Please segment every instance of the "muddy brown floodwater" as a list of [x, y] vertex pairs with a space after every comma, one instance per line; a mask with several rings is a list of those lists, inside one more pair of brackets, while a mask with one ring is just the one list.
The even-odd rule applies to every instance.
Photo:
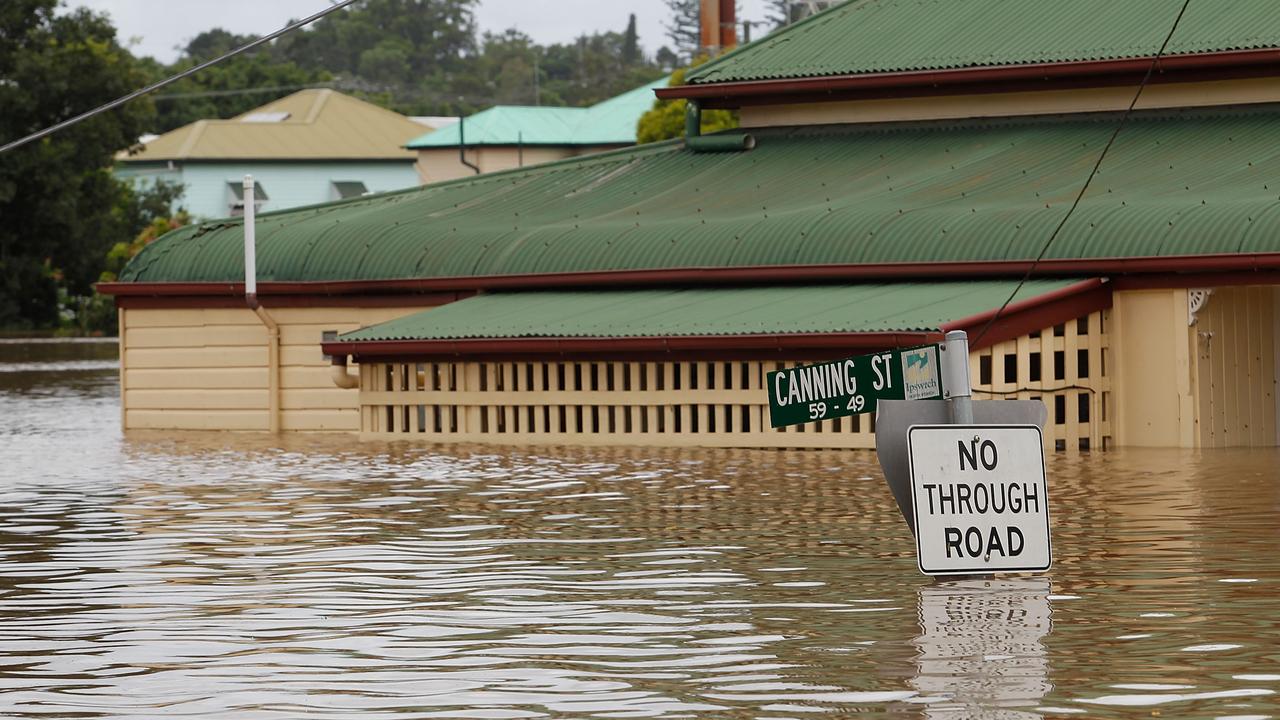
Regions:
[[910, 718], [1172, 717], [1257, 718], [1280, 716], [1280, 458], [1278, 452], [1112, 452], [1049, 460], [1056, 565], [1049, 575], [934, 584], [915, 570], [912, 542], [870, 453], [492, 448], [370, 444], [339, 437], [121, 436], [113, 346], [105, 343], [0, 343], [0, 716], [15, 718], [817, 718], [869, 713]]

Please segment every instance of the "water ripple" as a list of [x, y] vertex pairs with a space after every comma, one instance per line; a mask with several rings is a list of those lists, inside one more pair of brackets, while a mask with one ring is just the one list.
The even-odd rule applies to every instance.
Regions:
[[64, 347], [47, 362], [36, 349], [10, 344], [0, 354], [0, 439], [6, 473], [0, 483], [0, 713], [6, 717], [413, 718], [715, 717], [776, 718], [870, 712], [912, 718], [1123, 717], [1149, 705], [1170, 716], [1272, 715], [1280, 668], [1274, 642], [1280, 622], [1280, 538], [1274, 528], [1280, 454], [1272, 452], [1172, 453], [1126, 452], [1050, 460], [1057, 558], [1053, 575], [936, 583], [917, 575], [909, 536], [870, 454], [730, 451], [442, 448], [356, 443], [344, 438], [119, 434], [114, 373], [98, 354], [79, 359]]

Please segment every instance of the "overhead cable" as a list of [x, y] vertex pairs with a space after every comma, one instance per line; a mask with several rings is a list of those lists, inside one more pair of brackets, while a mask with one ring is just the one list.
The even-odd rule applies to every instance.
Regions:
[[1118, 122], [1113, 133], [1104, 147], [1086, 180], [1067, 212], [1051, 234], [1030, 266], [1014, 290], [997, 311], [987, 322], [971, 345], [977, 345], [1000, 318], [1034, 273], [1039, 264], [1043, 261], [1051, 247], [1084, 198], [1105, 159], [1133, 112], [1165, 53], [1170, 42], [1182, 22], [1191, 0], [1184, 0], [1181, 8], [1157, 53], [1152, 60], [1144, 77], [1137, 89], [1130, 103]]

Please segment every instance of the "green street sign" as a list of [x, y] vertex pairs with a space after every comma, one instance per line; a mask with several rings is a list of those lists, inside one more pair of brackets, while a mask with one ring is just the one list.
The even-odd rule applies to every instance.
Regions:
[[939, 345], [927, 345], [767, 373], [771, 426], [776, 427], [819, 421], [875, 411], [879, 400], [911, 400], [942, 399]]

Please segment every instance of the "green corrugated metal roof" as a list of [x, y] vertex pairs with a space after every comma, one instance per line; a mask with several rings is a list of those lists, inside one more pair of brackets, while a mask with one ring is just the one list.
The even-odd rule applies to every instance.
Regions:
[[637, 124], [641, 115], [652, 107], [655, 101], [654, 89], [666, 86], [670, 78], [663, 78], [587, 108], [557, 107], [497, 106], [465, 118], [465, 129], [453, 124], [409, 141], [407, 148], [424, 149], [458, 146], [463, 131], [467, 146], [481, 145], [623, 145], [636, 143]]
[[[1115, 126], [1115, 116], [1098, 118], [1028, 119], [904, 125], [761, 129], [755, 151], [694, 155], [674, 141], [326, 205], [263, 214], [258, 231], [259, 281], [367, 280], [674, 268], [1020, 260], [1033, 259], [1072, 201]], [[1121, 135], [1088, 194], [1047, 255], [1051, 259], [1134, 257], [1280, 251], [1280, 108], [1135, 115]], [[125, 282], [235, 282], [243, 276], [242, 229], [238, 220], [183, 227], [146, 247], [121, 274]]]
[[[944, 323], [998, 308], [1012, 289], [1009, 281], [976, 281], [828, 286], [602, 291], [558, 291], [485, 294], [343, 335], [340, 341], [429, 340], [489, 338], [598, 338], [936, 331]], [[1029, 281], [1017, 300], [1033, 298], [1071, 285], [1078, 281]]]
[[[687, 76], [687, 83], [704, 83], [809, 77], [1146, 57], [1155, 56], [1182, 6], [1182, 0], [854, 0], [814, 16], [698, 68]], [[1170, 55], [1280, 47], [1280, 8], [1274, 0], [1229, 0], [1227, 2], [1192, 2], [1167, 50]]]

